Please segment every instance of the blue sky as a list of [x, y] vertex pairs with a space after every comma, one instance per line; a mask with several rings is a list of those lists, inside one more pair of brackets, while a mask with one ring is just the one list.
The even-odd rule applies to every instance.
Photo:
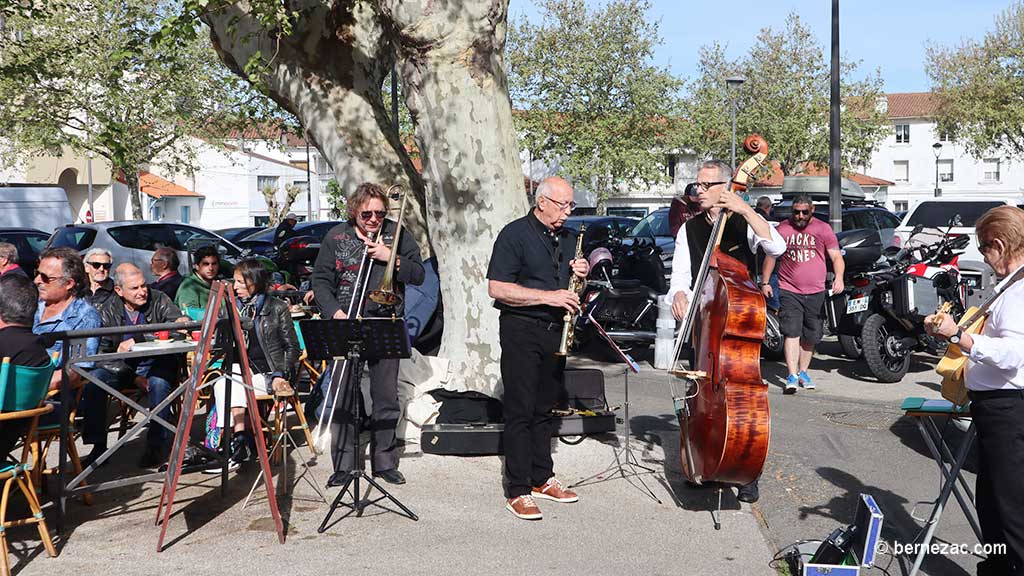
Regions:
[[[930, 42], [942, 46], [956, 46], [964, 39], [979, 39], [994, 26], [995, 16], [1010, 6], [1010, 0], [840, 0], [840, 47], [844, 58], [862, 61], [858, 73], [880, 68], [886, 92], [914, 92], [930, 90], [930, 84], [924, 65], [926, 45]], [[796, 12], [813, 31], [825, 52], [829, 51], [831, 20], [831, 0], [731, 1], [651, 0], [650, 16], [661, 21], [659, 31], [664, 41], [656, 53], [656, 63], [669, 66], [677, 75], [689, 78], [695, 77], [698, 52], [701, 46], [717, 41], [725, 45], [728, 57], [736, 58], [748, 52], [760, 29], [767, 26], [780, 31], [789, 12]], [[510, 0], [509, 15], [510, 20], [524, 15], [534, 21], [540, 19], [535, 0]], [[602, 1], [586, 0], [588, 5], [603, 5]], [[718, 12], [727, 6], [727, 13]]]

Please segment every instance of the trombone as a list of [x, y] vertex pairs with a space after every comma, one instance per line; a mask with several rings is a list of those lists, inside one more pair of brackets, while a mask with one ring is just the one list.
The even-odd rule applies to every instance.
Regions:
[[[408, 194], [394, 193], [401, 196], [401, 203], [396, 228], [392, 242], [390, 255], [380, 287], [369, 294], [369, 298], [378, 305], [394, 308], [402, 302], [402, 297], [395, 292], [393, 286], [393, 278], [406, 206]], [[400, 189], [400, 185], [396, 184], [388, 188], [386, 195], [391, 198], [393, 190]], [[383, 231], [383, 222], [380, 230]]]

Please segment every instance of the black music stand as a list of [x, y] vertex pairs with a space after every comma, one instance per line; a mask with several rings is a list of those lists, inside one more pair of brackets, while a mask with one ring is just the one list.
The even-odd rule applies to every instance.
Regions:
[[640, 463], [634, 454], [630, 446], [631, 426], [629, 414], [629, 386], [628, 375], [630, 371], [638, 374], [640, 369], [636, 361], [622, 351], [594, 318], [588, 312], [587, 321], [593, 324], [599, 334], [627, 365], [624, 371], [624, 419], [625, 431], [622, 448], [614, 451], [613, 460], [605, 469], [570, 485], [569, 488], [602, 482], [618, 476], [635, 486], [630, 478], [635, 477], [647, 495], [661, 505], [660, 500], [647, 485], [641, 476], [645, 473], [655, 473], [654, 469]]
[[[376, 505], [388, 511], [398, 512], [377, 503], [386, 498], [391, 501], [409, 518], [416, 521], [419, 517], [385, 489], [369, 475], [365, 473], [362, 451], [360, 447], [362, 411], [360, 378], [363, 360], [374, 360], [407, 358], [411, 356], [411, 348], [404, 319], [380, 318], [359, 318], [340, 320], [308, 320], [299, 322], [310, 359], [317, 360], [347, 357], [349, 361], [350, 410], [353, 422], [352, 439], [355, 462], [355, 467], [348, 476], [318, 529], [319, 534], [325, 532], [332, 515], [339, 506], [345, 506], [351, 510], [338, 521], [353, 513], [360, 517], [364, 509], [371, 505]], [[365, 499], [371, 488], [375, 488], [382, 496], [372, 500]], [[364, 480], [370, 485], [361, 499], [360, 494], [360, 480]], [[352, 503], [343, 502], [343, 497], [351, 492]], [[347, 375], [343, 374], [337, 380], [339, 387]]]

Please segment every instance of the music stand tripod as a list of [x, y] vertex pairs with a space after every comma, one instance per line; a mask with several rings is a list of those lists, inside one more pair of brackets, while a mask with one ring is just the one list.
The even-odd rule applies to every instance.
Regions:
[[588, 319], [596, 328], [598, 333], [612, 348], [627, 365], [624, 371], [624, 417], [625, 433], [623, 437], [623, 446], [615, 450], [612, 462], [604, 469], [569, 486], [569, 488], [602, 482], [618, 476], [635, 486], [629, 479], [634, 476], [647, 494], [658, 503], [663, 503], [647, 485], [641, 477], [643, 473], [654, 473], [655, 469], [641, 464], [633, 452], [630, 445], [629, 388], [628, 374], [631, 370], [635, 373], [639, 373], [639, 367], [633, 359], [622, 351], [597, 322], [588, 313]]
[[[365, 471], [363, 454], [360, 445], [362, 417], [361, 389], [360, 380], [363, 361], [388, 359], [409, 358], [411, 354], [405, 321], [401, 319], [375, 318], [358, 318], [341, 320], [307, 320], [300, 323], [309, 356], [314, 359], [348, 357], [349, 407], [352, 419], [351, 438], [355, 468], [349, 473], [318, 529], [318, 533], [324, 533], [332, 516], [339, 506], [351, 509], [339, 521], [353, 513], [360, 517], [367, 507], [374, 505], [388, 511], [399, 513], [395, 510], [379, 505], [380, 500], [387, 499], [400, 509], [405, 516], [416, 521], [418, 516], [384, 488]], [[365, 498], [374, 488], [382, 495], [372, 500]], [[333, 374], [331, 378], [341, 386], [345, 381], [346, 373], [336, 378]], [[361, 495], [360, 481], [364, 481], [369, 485]], [[351, 495], [352, 502], [344, 502], [345, 495]]]

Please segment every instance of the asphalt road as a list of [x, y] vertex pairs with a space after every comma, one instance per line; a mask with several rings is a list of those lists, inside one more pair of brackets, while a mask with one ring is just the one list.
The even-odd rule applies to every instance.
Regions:
[[[932, 370], [934, 359], [917, 355], [905, 380], [894, 384], [876, 383], [862, 363], [843, 358], [837, 341], [823, 341], [809, 371], [817, 386], [816, 392], [802, 390], [792, 397], [781, 394], [786, 372], [783, 363], [763, 362], [761, 375], [768, 382], [772, 421], [770, 452], [760, 485], [761, 500], [751, 507], [772, 553], [800, 540], [821, 540], [836, 528], [852, 524], [859, 493], [872, 494], [885, 515], [883, 536], [890, 543], [906, 544], [921, 540], [925, 520], [939, 491], [940, 473], [912, 419], [904, 416], [899, 407], [906, 396], [939, 398], [939, 380]], [[679, 427], [672, 416], [671, 403], [665, 379], [646, 366], [641, 376], [630, 378], [631, 421], [634, 438], [664, 447], [667, 475], [679, 474]], [[936, 531], [935, 541], [972, 547], [978, 542], [956, 502], [951, 497]], [[980, 558], [967, 554], [946, 555], [928, 555], [920, 573], [938, 576], [972, 575]], [[907, 574], [914, 560], [880, 554], [878, 568], [862, 571], [868, 574]], [[617, 405], [623, 401], [623, 380], [620, 370], [606, 370], [609, 402]], [[963, 434], [957, 427], [940, 425], [955, 448]], [[974, 486], [974, 454], [970, 454], [965, 475], [972, 490]], [[730, 509], [742, 508], [730, 492], [722, 506]], [[707, 510], [715, 502], [708, 489]]]

